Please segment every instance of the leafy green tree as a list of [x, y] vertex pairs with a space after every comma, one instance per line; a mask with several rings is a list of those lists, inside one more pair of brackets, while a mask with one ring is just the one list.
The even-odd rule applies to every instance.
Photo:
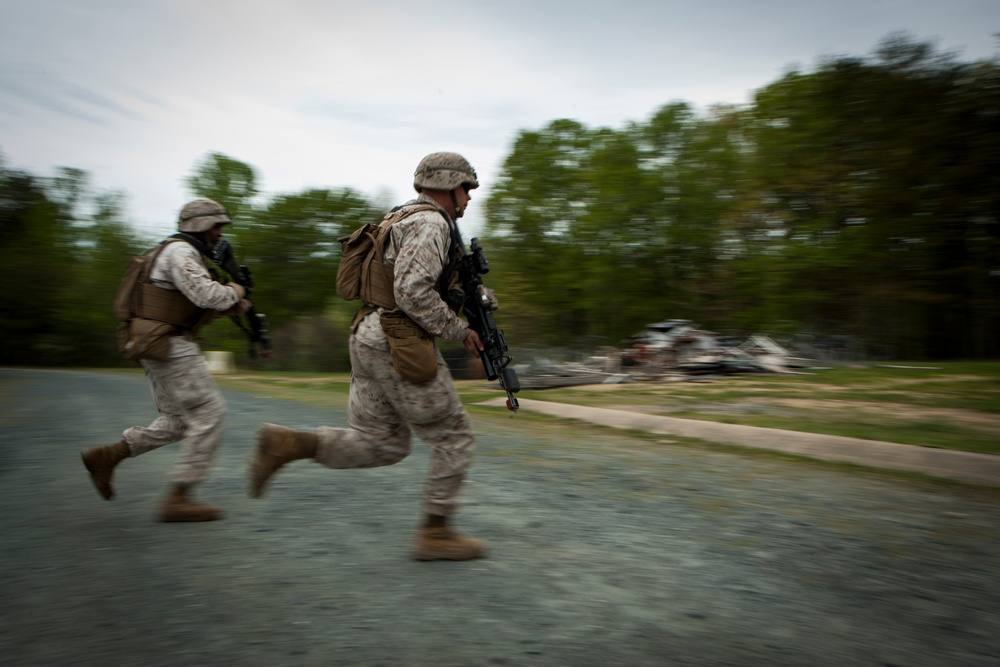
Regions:
[[566, 343], [567, 337], [587, 329], [586, 313], [578, 301], [582, 291], [574, 264], [576, 259], [568, 234], [584, 211], [588, 195], [584, 179], [592, 133], [574, 120], [557, 120], [537, 132], [521, 132], [486, 202], [486, 233], [489, 237], [489, 259], [497, 265], [488, 282], [496, 290], [504, 312], [504, 326], [514, 334], [512, 339], [535, 340], [542, 344]]
[[241, 247], [256, 268], [255, 275], [259, 273], [259, 287], [255, 292], [273, 315], [276, 325], [295, 317], [322, 313], [335, 293], [335, 277], [340, 255], [339, 236], [349, 233], [362, 224], [380, 217], [363, 197], [348, 189], [335, 190], [311, 189], [300, 193], [276, 196], [256, 215], [246, 231], [238, 233]]
[[[336, 296], [335, 281], [340, 251], [338, 237], [369, 221], [382, 217], [363, 197], [348, 189], [333, 190], [311, 189], [299, 193], [274, 196], [263, 208], [239, 219], [227, 234], [234, 246], [238, 261], [249, 265], [255, 282], [252, 297], [257, 311], [266, 315], [276, 349], [275, 359], [267, 362], [267, 368], [291, 370], [344, 370], [348, 367], [346, 345], [349, 317], [357, 305], [344, 302]], [[245, 347], [238, 329], [215, 325], [205, 335], [213, 346], [240, 352]], [[326, 327], [332, 333], [319, 339], [304, 330], [302, 322], [321, 323], [324, 317], [344, 325], [340, 328]]]
[[706, 326], [719, 326], [727, 322], [733, 305], [728, 299], [731, 288], [724, 273], [720, 271], [727, 222], [735, 215], [745, 187], [747, 163], [746, 115], [736, 107], [716, 106], [705, 117], [694, 117], [686, 106], [674, 104], [660, 110], [642, 130], [651, 145], [661, 147], [660, 151], [648, 155], [647, 162], [659, 166], [659, 200], [652, 208], [658, 211], [662, 221], [658, 226], [659, 243], [654, 245], [664, 283], [660, 317], [691, 319]]
[[[513, 310], [526, 315], [510, 325], [519, 336], [534, 337], [544, 345], [568, 344], [577, 339], [615, 344], [648, 323], [671, 317], [715, 316], [715, 268], [723, 218], [734, 205], [733, 183], [743, 167], [739, 137], [739, 115], [721, 109], [708, 121], [697, 120], [685, 104], [665, 106], [648, 124], [633, 124], [620, 131], [606, 129], [590, 130], [570, 121], [558, 121], [538, 132], [522, 132], [487, 203], [487, 230], [499, 256], [497, 284], [503, 287], [518, 280]], [[516, 275], [524, 265], [532, 267], [530, 281]]]
[[0, 349], [0, 364], [48, 364], [61, 362], [74, 344], [63, 335], [60, 316], [68, 307], [68, 288], [76, 277], [75, 254], [75, 230], [61, 207], [46, 196], [44, 182], [26, 173], [3, 169], [0, 173], [0, 268], [3, 284], [8, 286], [0, 316], [0, 329], [4, 335], [5, 344]]
[[186, 183], [193, 195], [216, 201], [228, 210], [232, 216], [239, 217], [246, 214], [252, 199], [258, 194], [256, 173], [250, 165], [220, 153], [210, 153], [197, 165], [193, 174], [186, 179]]
[[844, 58], [828, 61], [812, 75], [793, 73], [759, 92], [755, 106], [755, 185], [761, 205], [749, 208], [740, 236], [749, 258], [766, 256], [781, 278], [777, 281], [780, 297], [769, 297], [772, 315], [779, 315], [774, 306], [803, 325], [843, 331], [893, 347], [898, 355], [915, 358], [996, 354], [995, 335], [997, 320], [996, 282], [988, 256], [996, 257], [997, 177], [996, 63], [960, 64], [926, 46], [896, 35], [885, 40], [872, 59]]
[[68, 298], [61, 316], [64, 335], [74, 342], [71, 353], [63, 362], [75, 365], [125, 365], [118, 351], [117, 335], [118, 323], [113, 316], [111, 307], [129, 258], [146, 250], [148, 245], [123, 219], [124, 194], [109, 192], [96, 195], [93, 199], [93, 213], [80, 223], [76, 248], [77, 268], [74, 279], [68, 286]]

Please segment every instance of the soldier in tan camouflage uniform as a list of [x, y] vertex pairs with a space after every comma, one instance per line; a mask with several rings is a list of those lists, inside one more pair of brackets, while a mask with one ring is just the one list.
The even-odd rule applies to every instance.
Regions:
[[[226, 405], [212, 378], [199, 346], [192, 338], [193, 330], [179, 326], [169, 341], [169, 352], [165, 360], [141, 359], [160, 416], [147, 426], [135, 426], [124, 430], [121, 441], [113, 445], [93, 448], [82, 453], [83, 461], [99, 493], [107, 500], [113, 499], [112, 475], [116, 466], [126, 458], [137, 456], [183, 439], [179, 458], [169, 476], [173, 485], [161, 508], [161, 521], [208, 521], [221, 518], [220, 509], [195, 502], [190, 497], [191, 489], [206, 478], [222, 439]], [[223, 226], [233, 223], [227, 211], [215, 201], [200, 199], [188, 203], [180, 212], [178, 223], [180, 234], [167, 240], [151, 268], [150, 281], [156, 287], [180, 294], [195, 307], [195, 316], [201, 324], [220, 314], [241, 314], [249, 308], [243, 287], [234, 283], [224, 284], [216, 280], [204, 253], [220, 240]]]
[[[410, 453], [411, 434], [415, 434], [433, 450], [424, 499], [425, 518], [416, 535], [413, 556], [420, 560], [465, 560], [483, 556], [486, 546], [480, 541], [459, 535], [449, 527], [449, 517], [455, 513], [459, 491], [472, 459], [474, 436], [471, 421], [456, 391], [450, 372], [435, 345], [431, 347], [438, 369], [434, 378], [420, 383], [404, 379], [395, 366], [386, 335], [380, 322], [386, 309], [366, 304], [359, 313], [349, 344], [352, 372], [348, 412], [349, 428], [318, 427], [315, 431], [301, 431], [266, 423], [260, 429], [250, 472], [252, 497], [262, 497], [267, 480], [285, 464], [296, 459], [312, 459], [326, 467], [338, 469], [392, 466]], [[442, 299], [442, 289], [447, 287], [456, 251], [452, 230], [470, 202], [470, 190], [479, 186], [474, 170], [464, 158], [454, 153], [435, 153], [423, 158], [413, 178], [418, 197], [403, 206], [418, 209], [390, 226], [391, 234], [384, 260], [393, 267], [393, 291], [398, 310], [433, 338], [464, 342], [467, 351], [477, 355], [482, 349], [481, 339]]]

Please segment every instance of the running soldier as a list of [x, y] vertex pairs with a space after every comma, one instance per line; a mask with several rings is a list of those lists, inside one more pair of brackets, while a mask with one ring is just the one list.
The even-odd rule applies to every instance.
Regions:
[[[242, 314], [250, 307], [243, 287], [235, 283], [222, 284], [208, 261], [208, 254], [221, 238], [223, 226], [233, 223], [228, 212], [214, 200], [198, 199], [183, 206], [178, 219], [179, 233], [166, 240], [157, 249], [149, 275], [146, 294], [135, 321], [152, 322], [157, 332], [166, 321], [167, 335], [159, 341], [162, 351], [140, 356], [160, 416], [147, 426], [135, 426], [125, 430], [120, 441], [113, 445], [97, 447], [82, 452], [83, 461], [99, 494], [108, 501], [115, 495], [112, 483], [113, 470], [124, 460], [184, 439], [179, 458], [169, 475], [172, 485], [161, 507], [159, 517], [164, 522], [211, 521], [222, 517], [220, 509], [195, 502], [191, 497], [191, 490], [207, 477], [222, 439], [226, 408], [224, 400], [211, 377], [207, 363], [193, 337], [199, 328], [218, 316]], [[134, 333], [137, 328], [131, 330], [129, 344], [148, 346]]]
[[461, 249], [456, 223], [471, 201], [470, 191], [479, 186], [475, 171], [462, 156], [452, 153], [431, 153], [419, 163], [412, 183], [419, 196], [388, 213], [381, 226], [391, 225], [382, 268], [388, 277], [386, 294], [364, 304], [355, 317], [349, 344], [352, 372], [348, 411], [349, 428], [318, 427], [313, 431], [299, 431], [273, 424], [261, 425], [250, 466], [250, 495], [260, 498], [269, 479], [285, 464], [298, 459], [311, 459], [331, 469], [367, 468], [393, 465], [409, 455], [413, 433], [433, 450], [424, 499], [424, 518], [416, 534], [413, 557], [419, 560], [465, 560], [481, 557], [485, 552], [484, 542], [463, 536], [453, 530], [448, 521], [456, 511], [459, 492], [473, 457], [474, 435], [471, 421], [458, 395], [450, 373], [436, 345], [435, 338], [464, 342], [465, 349], [476, 355], [484, 348], [479, 335], [447, 305], [443, 297], [453, 282]]

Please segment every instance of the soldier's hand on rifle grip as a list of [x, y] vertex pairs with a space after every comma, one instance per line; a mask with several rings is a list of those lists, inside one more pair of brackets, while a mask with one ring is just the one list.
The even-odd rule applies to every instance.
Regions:
[[234, 282], [230, 282], [225, 284], [230, 287], [236, 291], [238, 298], [242, 300], [246, 297], [246, 289], [241, 285]]
[[466, 350], [472, 354], [477, 355], [484, 350], [484, 345], [478, 333], [474, 330], [470, 329], [467, 337], [465, 338], [464, 343]]

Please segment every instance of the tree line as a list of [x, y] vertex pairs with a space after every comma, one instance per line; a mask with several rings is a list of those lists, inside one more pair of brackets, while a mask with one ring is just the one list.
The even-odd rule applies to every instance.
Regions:
[[828, 58], [811, 73], [791, 72], [757, 92], [752, 105], [716, 108], [699, 117], [683, 102], [663, 106], [649, 120], [619, 129], [589, 128], [571, 120], [556, 120], [540, 130], [520, 133], [487, 202], [487, 219], [498, 284], [517, 335], [557, 343], [571, 332], [615, 343], [644, 323], [671, 318], [691, 319], [716, 330], [746, 333], [754, 330], [850, 337], [863, 342], [869, 353], [910, 359], [996, 357], [1000, 352], [1000, 68], [997, 60], [967, 63], [898, 34], [885, 39], [869, 58]]
[[[0, 321], [6, 343], [0, 353], [0, 364], [81, 365], [123, 365], [117, 347], [118, 324], [109, 309], [129, 258], [154, 246], [160, 239], [141, 235], [123, 220], [124, 196], [118, 193], [90, 193], [85, 172], [63, 167], [53, 179], [10, 170], [0, 160], [0, 262], [8, 288]], [[224, 205], [238, 222], [225, 231], [237, 254], [237, 261], [250, 267], [255, 284], [252, 295], [258, 310], [266, 315], [277, 353], [273, 361], [257, 360], [261, 367], [285, 370], [342, 370], [349, 366], [346, 348], [348, 323], [355, 306], [336, 299], [334, 282], [339, 252], [338, 237], [367, 221], [380, 219], [382, 213], [365, 197], [349, 189], [309, 189], [298, 193], [277, 195], [262, 205], [255, 205], [257, 174], [250, 165], [214, 152], [200, 161], [186, 181], [192, 197], [209, 197]], [[248, 345], [240, 328], [221, 321], [201, 331], [203, 348], [236, 351], [240, 360], [248, 356]]]
[[[870, 56], [826, 58], [811, 72], [791, 71], [758, 91], [748, 106], [718, 106], [700, 115], [684, 102], [667, 103], [649, 118], [615, 130], [562, 119], [518, 134], [484, 205], [486, 222], [482, 237], [492, 269], [487, 279], [502, 304], [497, 317], [514, 349], [614, 346], [652, 322], [679, 317], [720, 332], [744, 335], [755, 331], [856, 339], [861, 353], [908, 359], [995, 358], [1000, 355], [1000, 69], [998, 60], [967, 62], [896, 34], [883, 40]], [[120, 365], [110, 304], [128, 257], [153, 245], [125, 221], [121, 193], [91, 193], [85, 172], [67, 167], [46, 178], [7, 168], [0, 155], [0, 261], [7, 289], [0, 320], [5, 342], [1, 364]], [[311, 189], [259, 201], [254, 167], [214, 152], [196, 164], [186, 182], [192, 195], [217, 199], [239, 219], [227, 235], [256, 278], [255, 301], [268, 318], [278, 354], [258, 367], [286, 370], [347, 370], [348, 323], [356, 305], [338, 300], [334, 288], [340, 236], [382, 215], [387, 207], [347, 188]], [[219, 323], [205, 330], [205, 348], [244, 352], [238, 329]]]

